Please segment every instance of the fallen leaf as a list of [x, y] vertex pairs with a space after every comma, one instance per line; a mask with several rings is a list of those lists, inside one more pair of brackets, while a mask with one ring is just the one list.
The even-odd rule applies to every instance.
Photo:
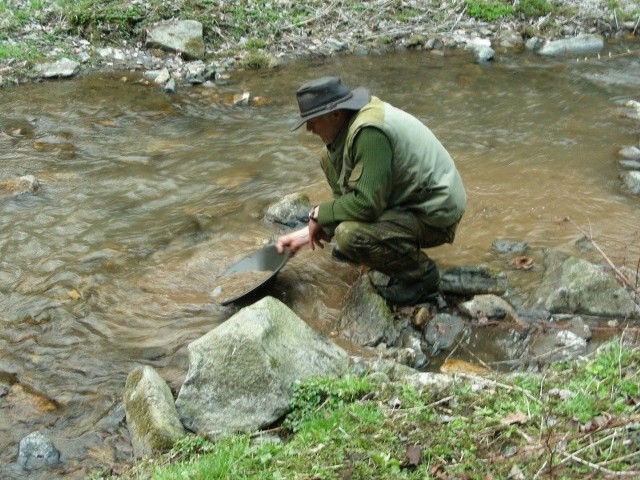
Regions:
[[511, 262], [513, 266], [517, 269], [525, 270], [529, 270], [533, 268], [534, 264], [534, 262], [532, 258], [525, 256], [517, 256]]
[[422, 463], [422, 456], [421, 449], [414, 445], [412, 445], [407, 447], [406, 455], [407, 453], [407, 458], [406, 462], [402, 466], [402, 468], [414, 468], [418, 466]]
[[500, 423], [504, 425], [518, 424], [522, 424], [526, 423], [527, 419], [527, 415], [522, 412], [514, 412], [509, 414], [502, 419]]

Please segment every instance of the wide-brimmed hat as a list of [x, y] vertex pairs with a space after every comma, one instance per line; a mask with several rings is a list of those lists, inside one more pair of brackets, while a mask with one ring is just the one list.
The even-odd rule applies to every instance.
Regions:
[[370, 95], [368, 90], [363, 87], [359, 87], [351, 91], [343, 85], [339, 77], [331, 76], [327, 76], [306, 82], [296, 91], [296, 95], [300, 112], [300, 118], [291, 129], [292, 132], [309, 120], [336, 110], [344, 109], [358, 111], [370, 101]]

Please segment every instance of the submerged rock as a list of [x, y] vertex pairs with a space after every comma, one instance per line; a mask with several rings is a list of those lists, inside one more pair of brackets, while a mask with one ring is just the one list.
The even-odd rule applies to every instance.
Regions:
[[461, 295], [469, 295], [487, 293], [501, 295], [505, 293], [507, 288], [507, 275], [503, 272], [481, 266], [458, 266], [445, 269], [441, 271], [440, 290], [444, 292]]
[[431, 354], [435, 356], [441, 351], [451, 348], [458, 337], [465, 329], [465, 325], [463, 319], [457, 316], [444, 313], [439, 313], [428, 323], [424, 336], [426, 341], [432, 348]]
[[268, 206], [264, 218], [267, 221], [277, 223], [291, 227], [300, 226], [308, 222], [308, 217], [311, 206], [309, 197], [303, 193], [294, 193], [286, 195], [278, 201]]
[[33, 469], [46, 467], [58, 463], [60, 459], [60, 453], [56, 448], [52, 441], [45, 436], [40, 432], [32, 432], [20, 441], [18, 453], [18, 464], [27, 469]]

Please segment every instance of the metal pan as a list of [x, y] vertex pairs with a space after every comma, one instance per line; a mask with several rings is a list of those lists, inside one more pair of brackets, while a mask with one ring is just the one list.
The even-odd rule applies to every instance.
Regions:
[[282, 254], [277, 251], [275, 245], [268, 245], [245, 257], [235, 264], [230, 267], [221, 275], [221, 279], [233, 273], [252, 271], [267, 271], [272, 273], [267, 278], [257, 285], [250, 285], [247, 290], [229, 299], [226, 299], [222, 302], [218, 302], [222, 305], [227, 305], [237, 301], [267, 286], [273, 282], [277, 274], [285, 265], [291, 256], [291, 254], [288, 249]]

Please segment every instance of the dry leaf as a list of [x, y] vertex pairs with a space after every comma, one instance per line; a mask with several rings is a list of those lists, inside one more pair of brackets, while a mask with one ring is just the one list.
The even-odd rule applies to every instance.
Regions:
[[412, 445], [407, 447], [406, 455], [407, 453], [407, 458], [406, 462], [402, 466], [402, 468], [414, 468], [418, 466], [422, 463], [422, 455], [421, 450], [418, 446]]
[[522, 424], [526, 423], [527, 419], [527, 415], [522, 412], [515, 412], [506, 416], [502, 419], [500, 423], [504, 425], [518, 424]]
[[511, 263], [517, 269], [525, 270], [529, 270], [533, 268], [534, 262], [532, 258], [522, 255], [523, 256], [518, 256], [513, 259]]

